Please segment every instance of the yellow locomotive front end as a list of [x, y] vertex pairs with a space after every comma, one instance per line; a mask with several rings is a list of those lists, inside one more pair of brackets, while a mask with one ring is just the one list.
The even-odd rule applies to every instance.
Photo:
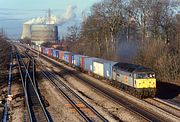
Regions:
[[151, 72], [151, 73], [144, 72], [146, 73], [136, 73], [134, 79], [134, 86], [137, 90], [141, 92], [142, 95], [143, 93], [143, 96], [150, 96], [154, 97], [156, 90], [156, 82], [155, 73]]

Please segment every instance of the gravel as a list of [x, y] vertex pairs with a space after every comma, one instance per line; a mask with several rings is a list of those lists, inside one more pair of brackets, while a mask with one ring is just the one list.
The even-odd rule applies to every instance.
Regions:
[[[67, 73], [62, 74], [66, 80], [67, 81], [63, 81], [68, 85], [71, 86], [76, 93], [78, 94], [87, 102], [106, 118], [110, 121], [129, 121], [145, 121], [140, 117], [123, 107], [116, 103], [112, 101], [98, 93], [97, 93], [91, 88], [87, 86], [80, 81], [75, 78]], [[40, 60], [43, 61], [40, 63], [43, 63], [51, 69], [56, 70], [54, 71], [59, 72], [63, 73], [63, 70], [64, 69], [60, 69], [53, 66], [44, 60]], [[93, 79], [94, 81], [94, 78]]]
[[[46, 108], [54, 122], [78, 122], [82, 121], [82, 117], [81, 119], [78, 115], [78, 113], [76, 113], [72, 114], [74, 113], [70, 112], [74, 110], [70, 107], [65, 106], [69, 103], [63, 98], [63, 97], [49, 81], [45, 79], [41, 79], [42, 80], [38, 80], [39, 87], [41, 94], [45, 99], [46, 100], [47, 100], [49, 104], [48, 108], [47, 106]], [[42, 78], [42, 74], [41, 77]]]

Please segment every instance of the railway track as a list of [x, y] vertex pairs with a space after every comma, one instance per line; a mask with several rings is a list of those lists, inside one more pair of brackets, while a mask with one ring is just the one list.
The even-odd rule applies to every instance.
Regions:
[[[41, 70], [43, 74], [53, 85], [64, 97], [70, 104], [82, 117], [85, 121], [89, 122], [96, 121], [101, 122], [99, 121], [107, 122], [109, 121], [105, 118], [92, 107], [86, 102], [77, 94], [72, 90], [65, 84], [61, 80], [57, 78], [57, 76], [46, 69], [47, 68], [41, 67]], [[26, 53], [26, 54], [29, 58], [33, 58], [30, 55]], [[42, 66], [38, 63], [35, 64], [40, 66]]]
[[[99, 92], [109, 99], [110, 99], [115, 102], [121, 105], [122, 106], [123, 106], [129, 110], [133, 112], [144, 119], [144, 120], [149, 121], [161, 121], [161, 119], [156, 117], [156, 116], [138, 107], [134, 105], [132, 104], [134, 103], [128, 102], [127, 103], [126, 99], [119, 97], [115, 94], [108, 91], [109, 90], [104, 89], [100, 86], [98, 86], [92, 83], [90, 80], [83, 77], [79, 75], [74, 71], [68, 69], [58, 64], [57, 64], [51, 60], [47, 58], [45, 59], [47, 60], [54, 65], [58, 67], [62, 68], [68, 72], [73, 75], [80, 80], [83, 81], [95, 90]], [[58, 74], [59, 75], [61, 76], [61, 74]], [[55, 73], [57, 74], [57, 72]]]
[[31, 61], [34, 59], [30, 59], [25, 53], [24, 55], [20, 54], [18, 50], [17, 51], [16, 58], [18, 63], [19, 69], [20, 74], [23, 88], [25, 96], [26, 102], [26, 106], [28, 113], [28, 117], [23, 118], [26, 119], [23, 121], [38, 122], [50, 122], [51, 120], [51, 119], [48, 114], [41, 100], [41, 98], [38, 92], [38, 89], [35, 84], [36, 84], [36, 82], [34, 76], [35, 70], [34, 65], [34, 61]]
[[105, 118], [92, 107], [86, 102], [77, 94], [72, 90], [65, 84], [60, 79], [59, 80], [57, 76], [46, 69], [41, 67], [41, 70], [44, 76], [49, 80], [64, 97], [77, 112], [83, 117], [85, 121], [89, 122], [96, 121], [101, 122], [99, 121], [107, 122], [109, 121]]
[[169, 114], [177, 118], [179, 118], [180, 121], [180, 108], [177, 107], [167, 103], [159, 99], [155, 98], [152, 99], [148, 98], [149, 99], [145, 99], [144, 101], [158, 108], [164, 110], [162, 111], [166, 112], [167, 116]]
[[165, 100], [163, 100], [167, 103], [172, 105], [173, 103], [174, 107], [175, 107], [180, 109], [180, 96], [176, 97], [175, 99]]
[[[123, 97], [123, 98], [118, 97], [118, 94], [115, 94], [106, 90], [107, 89], [100, 88], [103, 86], [98, 86], [96, 83], [96, 85], [94, 84], [88, 79], [82, 76], [81, 76], [75, 71], [68, 69], [65, 67], [54, 61], [54, 60], [47, 57], [43, 55], [42, 54], [42, 58], [44, 58], [49, 62], [51, 63], [55, 66], [61, 68], [65, 70], [74, 76], [81, 81], [85, 81], [82, 83], [84, 83], [89, 86], [91, 87], [105, 96], [112, 100], [121, 105], [140, 116], [146, 120], [149, 121], [167, 121], [166, 117], [160, 116], [156, 114], [158, 113], [154, 113], [146, 110], [141, 107], [142, 106], [134, 105], [134, 103], [129, 101], [127, 103], [127, 99]], [[35, 51], [34, 53], [36, 53]]]

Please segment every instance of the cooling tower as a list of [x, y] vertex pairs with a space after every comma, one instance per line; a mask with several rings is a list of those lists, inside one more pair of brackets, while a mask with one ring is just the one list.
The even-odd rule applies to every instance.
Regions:
[[21, 37], [21, 39], [27, 38], [31, 38], [31, 25], [29, 24], [23, 24], [23, 29]]
[[32, 25], [31, 28], [31, 34], [32, 34], [31, 38], [32, 42], [33, 42], [37, 45], [41, 44], [45, 42], [54, 42], [58, 40], [58, 29], [57, 25], [47, 24], [43, 24], [39, 25]]

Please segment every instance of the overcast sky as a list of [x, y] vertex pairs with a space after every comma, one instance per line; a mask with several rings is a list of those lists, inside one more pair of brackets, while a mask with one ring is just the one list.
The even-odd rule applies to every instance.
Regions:
[[49, 8], [52, 9], [52, 14], [59, 16], [60, 16], [64, 13], [66, 9], [69, 5], [74, 6], [76, 6], [76, 9], [74, 11], [75, 15], [76, 13], [76, 18], [75, 18], [65, 25], [59, 27], [61, 31], [60, 32], [60, 36], [64, 36], [66, 32], [64, 31], [67, 26], [72, 25], [73, 25], [80, 22], [82, 19], [82, 12], [85, 11], [87, 12], [94, 3], [101, 1], [102, 0], [0, 0], [0, 28], [4, 28], [5, 31], [9, 37], [14, 37], [19, 38], [21, 34], [22, 30], [22, 26], [24, 22], [32, 18], [42, 16], [47, 16], [47, 12]]

